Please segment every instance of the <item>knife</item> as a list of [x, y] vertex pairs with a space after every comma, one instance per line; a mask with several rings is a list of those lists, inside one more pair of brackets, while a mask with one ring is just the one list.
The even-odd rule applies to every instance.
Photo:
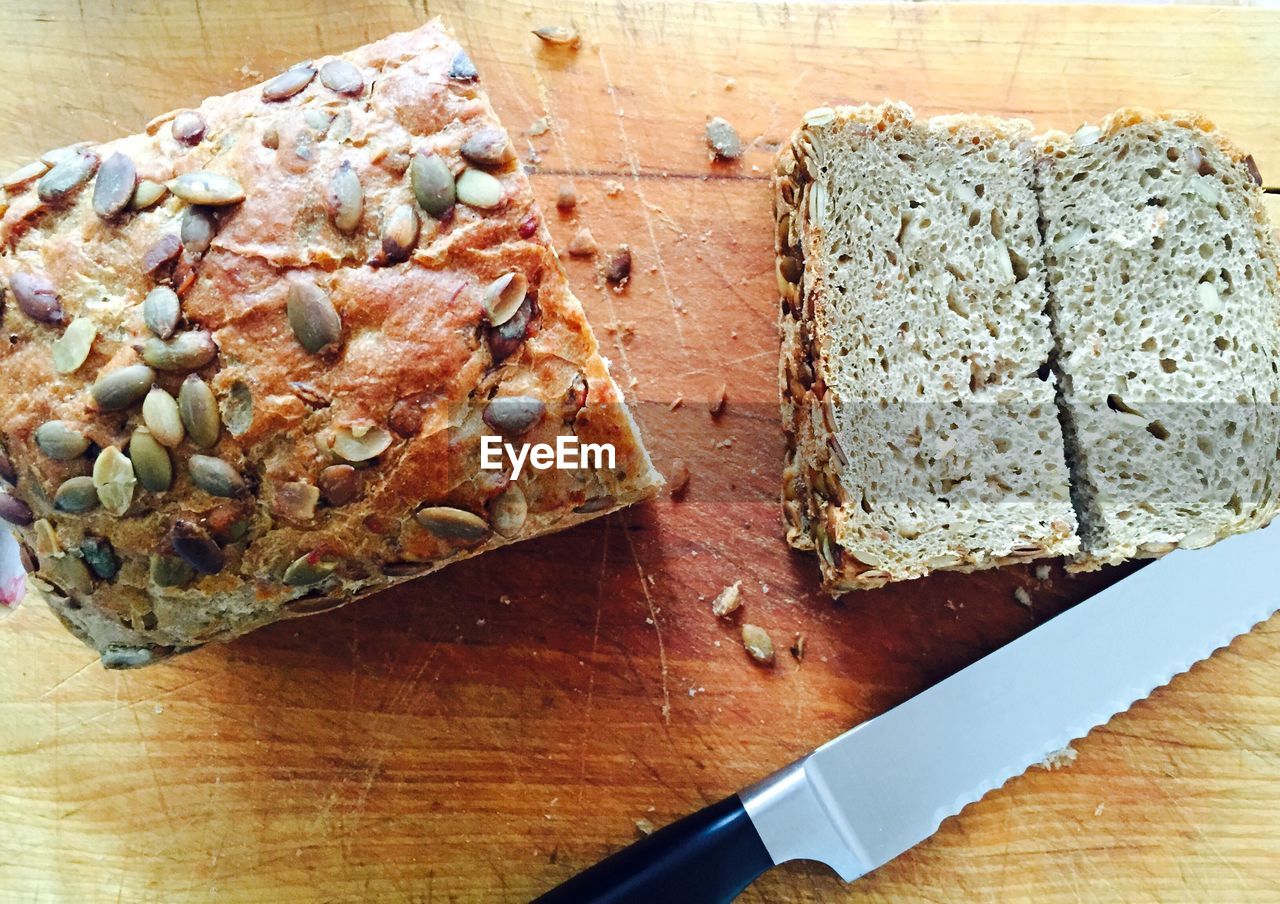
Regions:
[[947, 818], [1106, 721], [1280, 609], [1280, 588], [1267, 564], [1280, 557], [1280, 524], [1203, 549], [1175, 551], [1049, 621], [902, 704], [855, 727], [750, 788], [680, 820], [626, 848], [537, 899], [536, 904], [710, 904], [730, 901], [771, 866], [798, 859], [822, 861], [850, 883], [931, 836]]

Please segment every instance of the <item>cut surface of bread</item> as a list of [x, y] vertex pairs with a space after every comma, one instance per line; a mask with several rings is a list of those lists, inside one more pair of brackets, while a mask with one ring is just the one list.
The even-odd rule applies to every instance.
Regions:
[[1276, 510], [1280, 390], [1280, 310], [1275, 243], [1264, 213], [1252, 163], [1198, 115], [1124, 109], [1069, 136], [1057, 132], [1043, 137], [1037, 172], [1064, 419], [1084, 549], [1072, 568], [1087, 569], [1132, 558], [1160, 555], [1178, 546], [1194, 548], [1267, 524]]
[[1029, 123], [977, 117], [939, 117], [919, 121], [904, 104], [812, 111], [780, 158], [775, 176], [779, 285], [783, 295], [781, 388], [789, 445], [784, 506], [792, 545], [817, 548], [827, 589], [837, 592], [921, 576], [936, 569], [969, 570], [1075, 552], [1078, 543], [1049, 358], [1053, 344], [1045, 311], [1045, 274], [1038, 230]]

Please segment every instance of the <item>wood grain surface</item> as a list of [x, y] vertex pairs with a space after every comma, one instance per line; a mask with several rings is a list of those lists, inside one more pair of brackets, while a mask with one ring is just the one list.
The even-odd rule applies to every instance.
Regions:
[[[31, 2], [0, 7], [0, 169], [66, 142], [133, 132], [154, 115], [272, 74], [309, 55], [342, 50], [441, 14], [468, 47], [522, 154], [561, 248], [584, 225], [605, 249], [630, 244], [636, 273], [625, 293], [602, 289], [596, 262], [566, 259], [571, 279], [631, 396], [661, 468], [682, 457], [692, 472], [689, 493], [460, 565], [342, 611], [287, 624], [138, 673], [108, 673], [33, 600], [0, 625], [0, 900], [9, 901], [524, 901], [657, 825], [720, 798], [960, 668], [1119, 575], [1036, 580], [1031, 569], [935, 578], [831, 602], [818, 589], [814, 563], [782, 544], [776, 502], [782, 444], [776, 408], [776, 343], [767, 167], [803, 111], [822, 102], [905, 98], [925, 113], [979, 109], [1065, 129], [1124, 104], [1201, 108], [1252, 152], [1273, 186], [1280, 175], [1279, 13], [1247, 9], [894, 5], [840, 8], [790, 4], [443, 2]], [[1032, 771], [950, 820], [931, 841], [847, 888], [821, 866], [794, 864], [775, 870], [744, 896], [746, 902], [1043, 900], [1280, 901], [1280, 619], [1274, 619], [1080, 742], [1072, 765]], [[713, 619], [708, 600], [731, 581], [743, 580], [744, 618], [771, 631], [781, 656], [771, 671], [753, 665], [740, 647], [737, 623]], [[708, 115], [726, 116], [751, 145], [740, 165], [710, 165], [701, 132]], [[578, 52], [541, 47], [529, 28], [574, 21], [585, 39]], [[580, 205], [571, 218], [553, 211], [563, 183], [575, 185]], [[706, 398], [725, 383], [729, 402], [720, 419], [710, 418]], [[802, 663], [786, 651], [798, 631], [807, 641]], [[1017, 586], [1033, 597], [1030, 609], [1013, 600]], [[545, 115], [550, 131], [528, 134]]]

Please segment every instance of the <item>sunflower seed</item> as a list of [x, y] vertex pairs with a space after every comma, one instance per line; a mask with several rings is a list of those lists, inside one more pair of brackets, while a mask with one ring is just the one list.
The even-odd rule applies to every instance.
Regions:
[[68, 324], [61, 337], [52, 343], [51, 351], [54, 368], [58, 373], [67, 374], [72, 373], [79, 369], [87, 359], [97, 336], [98, 330], [94, 321], [86, 317], [78, 317]]
[[527, 294], [528, 282], [524, 274], [517, 271], [512, 271], [498, 278], [488, 285], [484, 293], [483, 304], [488, 321], [491, 326], [501, 326], [513, 317], [523, 303]]
[[171, 124], [171, 134], [178, 141], [189, 146], [193, 146], [199, 143], [204, 136], [206, 129], [206, 123], [202, 115], [194, 111], [182, 111], [176, 115]]
[[419, 152], [413, 156], [409, 169], [410, 182], [416, 201], [420, 207], [433, 217], [440, 218], [454, 205], [457, 199], [457, 188], [453, 174], [445, 163], [438, 155]]
[[287, 319], [297, 341], [309, 352], [313, 354], [341, 340], [342, 321], [328, 294], [310, 281], [292, 282], [288, 290], [287, 307]]
[[52, 204], [61, 203], [93, 176], [99, 166], [100, 159], [96, 153], [85, 151], [76, 153], [56, 165], [41, 177], [37, 185], [37, 193], [40, 200], [45, 203]]
[[30, 526], [34, 520], [34, 516], [30, 508], [23, 502], [5, 490], [0, 490], [0, 519], [21, 527]]
[[60, 324], [64, 318], [58, 295], [51, 282], [42, 274], [35, 274], [24, 272], [16, 272], [9, 278], [9, 287], [20, 310], [30, 318], [38, 322], [49, 324]]
[[614, 496], [605, 494], [588, 500], [572, 509], [574, 512], [580, 514], [591, 514], [603, 511], [612, 508], [618, 503]]
[[478, 74], [473, 62], [464, 50], [459, 50], [452, 60], [448, 73], [449, 78], [462, 82], [472, 82], [478, 80]]
[[236, 179], [223, 174], [205, 171], [195, 171], [181, 175], [167, 184], [168, 189], [176, 196], [189, 203], [216, 206], [235, 204], [244, 200], [245, 194], [243, 187]]
[[132, 434], [129, 449], [129, 455], [133, 464], [134, 474], [145, 489], [154, 493], [166, 492], [171, 488], [173, 479], [173, 469], [170, 454], [147, 427], [139, 427]]
[[93, 573], [100, 579], [109, 581], [115, 578], [122, 564], [111, 543], [106, 539], [87, 535], [80, 543], [79, 549], [83, 559]]
[[336, 93], [353, 96], [359, 96], [364, 90], [364, 80], [360, 69], [346, 60], [336, 59], [328, 62], [321, 67], [319, 71], [320, 80], [323, 85]]
[[305, 482], [289, 482], [278, 486], [272, 509], [279, 515], [293, 522], [305, 522], [314, 518], [316, 506], [320, 497], [320, 491], [314, 486]]
[[285, 100], [297, 94], [309, 85], [316, 74], [316, 69], [308, 64], [303, 64], [294, 67], [277, 76], [265, 85], [262, 92], [262, 100], [270, 102]]
[[212, 213], [209, 209], [193, 205], [184, 211], [180, 231], [180, 237], [183, 249], [201, 255], [208, 250], [216, 231], [216, 222]]
[[491, 502], [491, 518], [494, 530], [505, 538], [511, 539], [519, 534], [527, 518], [528, 508], [526, 496], [518, 484], [513, 482]]
[[531, 396], [506, 396], [492, 399], [483, 412], [483, 421], [491, 427], [504, 433], [514, 435], [521, 435], [529, 431], [544, 417], [545, 405], [541, 400]]
[[40, 559], [38, 574], [46, 579], [65, 594], [71, 592], [86, 594], [92, 591], [93, 581], [92, 576], [82, 560], [73, 555], [61, 555]]
[[146, 209], [154, 205], [166, 194], [167, 190], [162, 183], [150, 180], [140, 180], [137, 184], [130, 205], [133, 210], [138, 211]]
[[92, 480], [97, 490], [100, 503], [105, 510], [114, 515], [123, 516], [130, 507], [137, 482], [132, 462], [120, 449], [114, 446], [107, 446], [99, 455], [94, 464]]
[[142, 312], [144, 323], [153, 334], [161, 339], [170, 339], [176, 331], [182, 316], [180, 299], [176, 292], [166, 286], [157, 286], [149, 292], [143, 303]]
[[606, 264], [603, 274], [608, 283], [619, 288], [625, 286], [629, 281], [632, 270], [632, 256], [628, 245], [622, 244]]
[[359, 477], [356, 469], [349, 465], [332, 465], [325, 468], [318, 477], [318, 485], [321, 495], [328, 504], [335, 507], [346, 505], [356, 498], [359, 488]]
[[282, 580], [287, 585], [297, 587], [308, 586], [322, 582], [331, 576], [336, 569], [338, 562], [324, 559], [318, 551], [313, 551], [298, 558], [286, 568]]
[[40, 425], [35, 432], [35, 440], [37, 445], [44, 454], [55, 460], [71, 460], [79, 457], [87, 451], [91, 441], [84, 435], [80, 424], [63, 420], [51, 420]]
[[193, 373], [185, 379], [179, 391], [178, 403], [181, 420], [188, 436], [193, 444], [202, 449], [212, 448], [217, 443], [221, 427], [220, 415], [215, 397], [208, 384]]
[[382, 239], [382, 248], [384, 256], [389, 263], [397, 263], [408, 259], [418, 241], [420, 226], [419, 216], [413, 204], [404, 204], [395, 208], [388, 217], [385, 223]]
[[95, 213], [104, 220], [113, 218], [129, 206], [137, 184], [137, 174], [135, 165], [127, 155], [118, 152], [113, 154], [104, 161], [98, 171], [93, 193], [92, 204]]
[[97, 490], [90, 476], [81, 476], [68, 479], [61, 484], [55, 494], [54, 501], [54, 508], [58, 511], [68, 513], [85, 513], [98, 505]]
[[145, 362], [158, 370], [165, 371], [191, 371], [196, 370], [208, 364], [217, 356], [218, 348], [211, 335], [205, 330], [190, 330], [176, 335], [171, 339], [165, 340], [156, 337], [148, 338], [142, 343], [140, 354]]
[[708, 120], [705, 127], [706, 141], [715, 159], [723, 161], [733, 161], [741, 158], [743, 151], [741, 139], [733, 126], [721, 117], [717, 116]]
[[531, 32], [547, 45], [566, 46], [576, 50], [581, 44], [581, 38], [576, 28], [557, 25], [546, 25], [535, 29]]
[[196, 486], [211, 495], [224, 498], [237, 498], [247, 494], [248, 488], [240, 474], [226, 462], [219, 458], [203, 455], [192, 455], [188, 461], [189, 475]]
[[145, 273], [153, 276], [160, 270], [176, 261], [182, 250], [182, 245], [178, 235], [165, 234], [152, 244], [143, 255], [141, 263]]
[[514, 158], [514, 152], [503, 129], [492, 127], [483, 127], [474, 133], [463, 142], [460, 148], [461, 156], [467, 160], [478, 165], [489, 167], [501, 166]]
[[221, 412], [223, 421], [231, 435], [238, 438], [248, 432], [253, 423], [254, 415], [252, 393], [248, 386], [241, 381], [236, 381], [231, 387], [227, 397], [222, 404]]
[[6, 189], [12, 189], [17, 188], [45, 173], [50, 169], [49, 165], [40, 160], [36, 160], [13, 171], [6, 176], [0, 186]]
[[142, 413], [145, 424], [158, 443], [169, 448], [174, 448], [182, 442], [185, 432], [178, 403], [171, 394], [159, 386], [151, 389], [143, 401]]
[[775, 661], [774, 647], [770, 636], [765, 629], [751, 623], [743, 623], [741, 630], [742, 640], [744, 647], [753, 660], [763, 665], [772, 666]]
[[503, 187], [500, 181], [484, 171], [472, 168], [466, 168], [457, 180], [456, 187], [457, 200], [472, 207], [486, 210], [495, 208], [503, 202]]
[[170, 555], [151, 555], [149, 562], [149, 577], [152, 584], [162, 588], [181, 587], [186, 585], [194, 579], [195, 573], [191, 566], [179, 557]]
[[100, 409], [104, 411], [118, 411], [126, 408], [143, 398], [155, 382], [156, 375], [152, 368], [145, 365], [130, 365], [99, 376], [91, 389], [91, 394]]
[[495, 364], [500, 363], [516, 351], [527, 336], [533, 316], [533, 300], [527, 295], [513, 316], [500, 326], [486, 330], [487, 342]]
[[425, 529], [439, 538], [465, 544], [472, 544], [484, 541], [491, 533], [490, 528], [484, 519], [466, 510], [445, 506], [429, 506], [415, 512], [415, 520]]
[[375, 426], [358, 432], [354, 428], [345, 427], [337, 428], [334, 432], [330, 446], [334, 454], [348, 462], [361, 462], [374, 458], [383, 452], [390, 446], [392, 439], [390, 432], [383, 428]]
[[343, 233], [352, 233], [359, 224], [363, 208], [363, 191], [359, 176], [349, 162], [343, 161], [329, 183], [327, 195], [328, 210], [336, 228]]
[[202, 574], [218, 574], [225, 566], [225, 554], [205, 530], [190, 521], [179, 519], [174, 522], [170, 532], [170, 543], [175, 553], [196, 572]]

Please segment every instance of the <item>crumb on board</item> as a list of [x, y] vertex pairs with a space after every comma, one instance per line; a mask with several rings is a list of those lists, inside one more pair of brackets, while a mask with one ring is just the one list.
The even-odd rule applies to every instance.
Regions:
[[584, 226], [580, 228], [570, 241], [567, 247], [568, 254], [572, 257], [579, 258], [593, 257], [598, 254], [599, 250], [598, 244], [589, 228]]
[[722, 589], [712, 602], [711, 611], [716, 617], [725, 618], [741, 606], [741, 579], [732, 584]]
[[549, 117], [545, 115], [532, 122], [526, 131], [528, 135], [534, 137], [538, 137], [543, 135], [550, 131], [551, 126]]
[[744, 623], [741, 630], [743, 646], [747, 652], [756, 663], [766, 666], [773, 666], [775, 662], [775, 653], [771, 637], [764, 628], [750, 623]]
[[1094, 816], [1097, 817], [1101, 816], [1105, 808], [1105, 802], [1099, 802], [1094, 811]]
[[1022, 587], [1018, 587], [1014, 589], [1013, 594], [1015, 601], [1024, 607], [1031, 608], [1033, 603], [1032, 598], [1026, 589]]
[[690, 469], [684, 459], [674, 459], [671, 465], [670, 472], [667, 476], [670, 495], [673, 499], [679, 500], [685, 496], [691, 477]]
[[684, 397], [682, 393], [678, 393], [672, 400], [669, 405], [669, 410], [674, 412], [683, 405]]
[[789, 649], [790, 653], [798, 662], [803, 660], [806, 646], [806, 638], [804, 634], [797, 632]]
[[606, 281], [617, 290], [624, 288], [630, 280], [632, 269], [632, 254], [628, 244], [622, 244], [610, 257], [603, 270], [603, 274]]
[[647, 818], [642, 817], [634, 820], [635, 827], [637, 832], [640, 836], [647, 836], [653, 834], [655, 827], [653, 823]]
[[562, 183], [558, 189], [556, 204], [557, 210], [566, 214], [574, 210], [577, 205], [577, 195], [574, 186], [570, 183]]
[[731, 124], [721, 117], [715, 116], [707, 120], [705, 127], [705, 136], [707, 145], [711, 152], [711, 159], [721, 161], [736, 161], [742, 156], [743, 148], [740, 136]]
[[1062, 748], [1052, 752], [1036, 765], [1049, 770], [1064, 768], [1074, 763], [1078, 755], [1076, 750], [1069, 744]]
[[707, 405], [708, 411], [713, 419], [718, 418], [724, 410], [727, 402], [727, 383], [723, 383], [709, 396]]
[[624, 187], [622, 183], [616, 180], [609, 180], [604, 183], [604, 188], [606, 196], [610, 197], [614, 197], [620, 194], [624, 191]]

